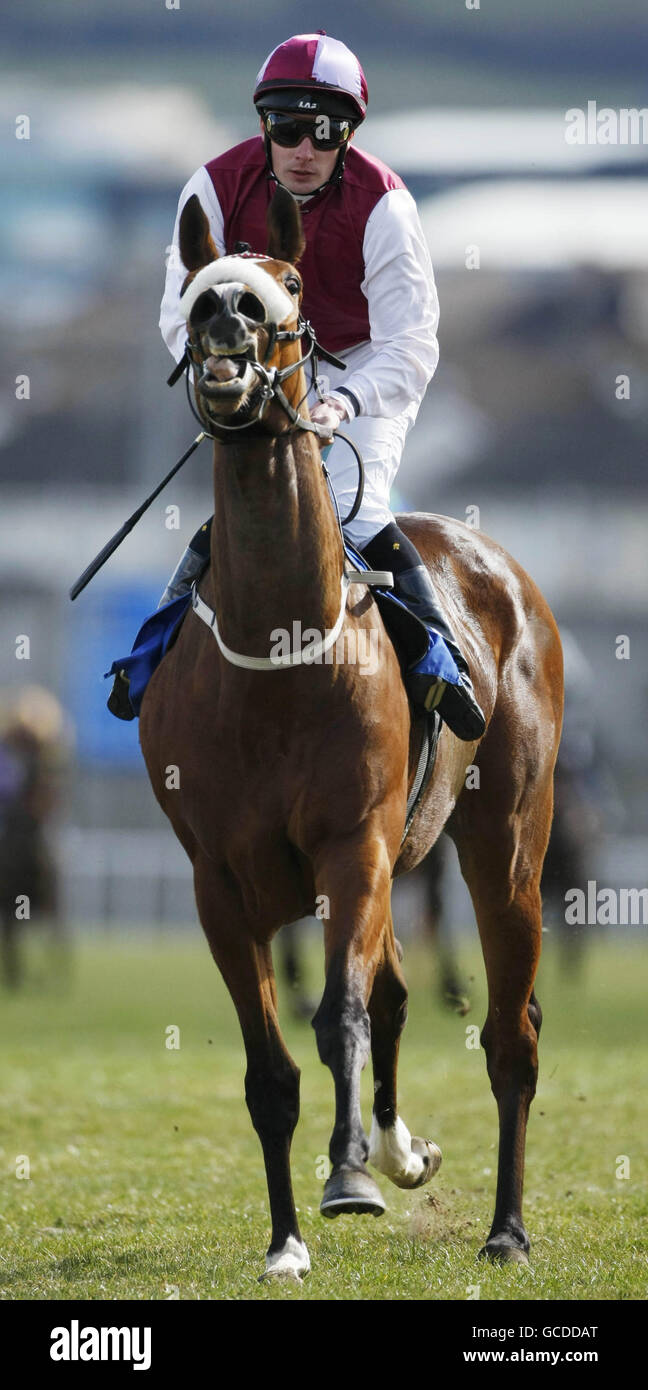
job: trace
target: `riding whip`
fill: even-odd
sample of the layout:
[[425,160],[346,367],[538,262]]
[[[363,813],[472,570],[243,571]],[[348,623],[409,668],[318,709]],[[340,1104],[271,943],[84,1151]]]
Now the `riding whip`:
[[125,522],[119,530],[104,547],[76,581],[70,590],[70,599],[74,600],[103,566],[138,522],[160,493],[207,435],[202,430],[188,449],[149,496]]

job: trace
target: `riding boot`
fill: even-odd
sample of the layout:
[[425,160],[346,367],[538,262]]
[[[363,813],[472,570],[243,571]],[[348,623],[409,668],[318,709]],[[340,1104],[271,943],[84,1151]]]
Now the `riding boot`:
[[436,640],[432,663],[429,652],[405,673],[406,688],[415,706],[430,712],[436,708],[453,733],[463,741],[473,741],[482,737],[485,731],[485,719],[476,699],[468,667],[446,618],[441,610],[431,577],[416,548],[395,523],[390,523],[361,551],[373,567],[391,569],[394,577],[394,593],[425,625]]
[[164,591],[158,605],[159,609],[189,591],[193,583],[204,570],[209,560],[211,523],[211,519],[198,530],[185,550]]

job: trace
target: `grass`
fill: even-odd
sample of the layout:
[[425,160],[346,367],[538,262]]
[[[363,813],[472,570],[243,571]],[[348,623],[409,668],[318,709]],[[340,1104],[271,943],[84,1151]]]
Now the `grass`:
[[[648,963],[637,947],[592,946],[582,990],[566,984],[552,959],[544,960],[538,989],[546,1016],[541,1042],[541,1078],[529,1129],[525,1215],[532,1242],[531,1266],[492,1267],[475,1258],[491,1221],[496,1167],[496,1114],[482,1052],[466,1048],[466,1028],[485,1017],[483,966],[473,944],[462,951],[474,1005],[466,1019],[447,1013],[433,1000],[431,962],[423,946],[406,947],[405,965],[411,988],[410,1016],[401,1055],[401,1105],[408,1127],[440,1142],[445,1158],[438,1178],[420,1192],[404,1193],[379,1178],[389,1209],[379,1221],[362,1217],[328,1223],[318,1215],[322,1165],[332,1124],[332,1083],[317,1057],[312,1029],[287,1019],[285,1037],[302,1070],[302,1115],[293,1146],[293,1176],[303,1232],[314,1270],[305,1283],[258,1284],[269,1231],[261,1153],[243,1101],[243,1052],[232,1004],[197,929],[195,938],[119,939],[80,944],[69,988],[30,985],[20,997],[2,999],[1,1039],[4,1078],[0,1103],[0,1167],[3,1188],[0,1249],[1,1299],[467,1299],[478,1285],[481,1299],[646,1299],[648,1268],[642,1222],[646,1213],[646,1158],[642,1148],[640,1099],[646,1074],[645,1003],[648,990]],[[167,1050],[165,1028],[180,1027],[180,1050]],[[630,1178],[616,1178],[619,1155],[630,1158]],[[29,1158],[29,1179],[15,1176],[20,1154]],[[364,1115],[369,1122],[371,1077],[364,1077]]]

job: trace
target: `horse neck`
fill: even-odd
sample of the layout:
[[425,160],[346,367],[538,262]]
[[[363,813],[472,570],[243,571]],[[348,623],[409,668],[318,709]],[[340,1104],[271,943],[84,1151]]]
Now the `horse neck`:
[[297,620],[304,628],[330,629],[338,618],[343,555],[341,539],[321,465],[320,450],[311,434],[299,431],[214,446],[214,517],[211,540],[212,595],[221,632],[228,645],[249,655],[267,655],[272,629],[283,628],[292,636],[292,623]]

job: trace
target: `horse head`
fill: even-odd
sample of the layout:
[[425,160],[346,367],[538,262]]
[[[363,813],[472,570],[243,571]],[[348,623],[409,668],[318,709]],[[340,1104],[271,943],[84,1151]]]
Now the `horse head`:
[[239,427],[258,421],[269,434],[283,433],[292,425],[288,413],[270,397],[269,382],[277,370],[288,402],[294,409],[306,394],[301,363],[300,307],[303,289],[301,277],[295,266],[304,251],[305,241],[298,204],[286,190],[277,189],[267,214],[268,254],[219,255],[210,234],[208,220],[196,195],[191,196],[183,210],[180,222],[180,253],[188,274],[183,284],[180,306],[188,327],[188,350],[196,373],[195,394],[199,413],[209,433],[220,426]]

